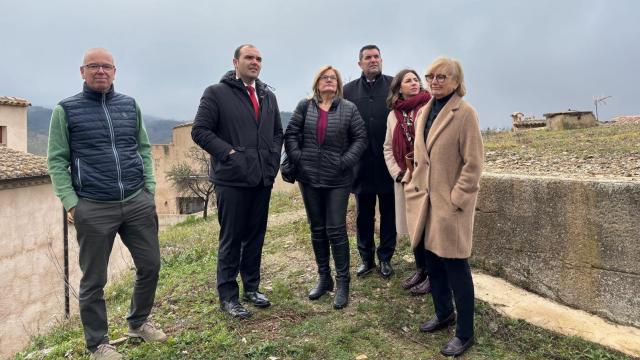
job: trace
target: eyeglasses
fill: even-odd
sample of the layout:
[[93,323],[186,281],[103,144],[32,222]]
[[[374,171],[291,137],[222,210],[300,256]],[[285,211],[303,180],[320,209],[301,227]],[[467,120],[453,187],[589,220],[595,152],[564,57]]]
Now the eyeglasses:
[[92,63],[90,64],[84,65],[83,67],[95,72],[100,70],[98,69],[102,68],[105,71],[113,71],[115,68],[115,66],[110,64],[98,64]]
[[428,74],[426,76],[425,74],[426,81],[430,83],[434,82],[443,83],[449,76],[441,74],[436,75]]
[[328,81],[335,81],[337,80],[337,76],[333,75],[324,75],[320,77],[321,80]]

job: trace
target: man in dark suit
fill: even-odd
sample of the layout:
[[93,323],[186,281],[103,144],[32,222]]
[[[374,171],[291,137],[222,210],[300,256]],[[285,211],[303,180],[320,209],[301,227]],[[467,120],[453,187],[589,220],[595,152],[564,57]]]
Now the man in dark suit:
[[244,44],[236,49],[233,60],[234,70],[228,71],[218,83],[205,89],[192,127],[192,139],[211,155],[212,176],[210,180],[215,184],[215,188],[220,226],[217,274],[217,285],[221,310],[235,317],[248,318],[252,314],[239,303],[239,289],[236,277],[240,272],[244,291],[243,300],[261,308],[271,306],[270,301],[259,290],[261,257],[266,229],[269,203],[273,182],[279,168],[283,134],[279,110],[275,96],[268,86],[258,79],[262,59],[260,51],[254,45]]
[[382,74],[382,61],[379,48],[375,45],[366,45],[360,50],[358,64],[362,70],[361,77],[344,85],[344,97],[356,104],[359,111],[366,125],[369,141],[368,148],[360,159],[359,170],[352,190],[356,197],[357,217],[357,243],[362,262],[357,271],[358,276],[368,275],[376,267],[375,262],[376,247],[374,241],[375,209],[376,197],[379,203],[380,221],[380,240],[377,252],[380,265],[379,272],[385,278],[391,277],[393,270],[390,262],[396,247],[396,236],[393,181],[387,169],[383,154],[383,145],[386,133],[386,122],[389,111],[386,102],[392,77]]

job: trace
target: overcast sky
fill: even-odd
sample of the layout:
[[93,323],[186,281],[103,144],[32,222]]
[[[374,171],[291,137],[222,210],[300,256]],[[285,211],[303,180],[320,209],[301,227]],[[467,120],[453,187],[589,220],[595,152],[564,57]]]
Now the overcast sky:
[[468,94],[466,98],[478,111],[482,128],[510,127],[512,112],[519,111],[541,117],[543,113],[573,109],[594,111],[593,96],[613,96],[599,110],[601,121],[619,115],[640,114],[640,25],[640,1],[631,0],[439,1],[364,1],[360,0],[294,1],[274,0],[252,1],[153,1],[149,0],[71,1],[0,0],[0,95],[27,98],[34,105],[53,107],[59,100],[77,93],[81,86],[79,67],[84,50],[91,47],[106,47],[114,54],[117,68],[116,90],[135,97],[146,114],[188,122],[194,117],[202,92],[206,86],[218,82],[222,74],[232,68],[233,49],[241,43],[253,43],[261,50],[263,57],[262,80],[274,87],[281,110],[291,111],[299,99],[309,94],[312,76],[321,65],[330,64],[338,68],[347,80],[360,76],[357,60],[359,47],[372,43],[381,47],[384,73],[393,75],[404,67],[415,68],[421,75],[429,63],[440,54],[460,59],[465,72]]

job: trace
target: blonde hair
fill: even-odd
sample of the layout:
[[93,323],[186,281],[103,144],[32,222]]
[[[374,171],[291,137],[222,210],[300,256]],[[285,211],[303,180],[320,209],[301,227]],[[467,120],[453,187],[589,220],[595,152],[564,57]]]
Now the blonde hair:
[[427,68],[424,75],[433,75],[433,72],[437,69],[442,68],[448,75],[453,77],[458,83],[458,85],[455,91],[458,96],[462,97],[466,95],[466,88],[464,82],[464,75],[462,67],[459,61],[456,59],[451,58],[442,56],[434,60]]
[[318,84],[322,75],[329,70],[333,70],[336,73],[337,89],[335,96],[338,97],[343,97],[343,88],[342,79],[339,71],[335,68],[330,65],[323,65],[315,75],[312,85],[312,93],[309,97],[309,99],[315,99],[318,103],[322,103],[322,98],[318,89]]

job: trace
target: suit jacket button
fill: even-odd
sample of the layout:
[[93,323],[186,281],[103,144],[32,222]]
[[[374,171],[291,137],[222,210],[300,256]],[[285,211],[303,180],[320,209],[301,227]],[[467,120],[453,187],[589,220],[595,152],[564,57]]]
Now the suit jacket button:
[[419,188],[417,186],[413,189],[417,192],[419,191]]
[[417,167],[418,166],[417,162],[418,161],[414,162],[414,166]]

